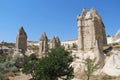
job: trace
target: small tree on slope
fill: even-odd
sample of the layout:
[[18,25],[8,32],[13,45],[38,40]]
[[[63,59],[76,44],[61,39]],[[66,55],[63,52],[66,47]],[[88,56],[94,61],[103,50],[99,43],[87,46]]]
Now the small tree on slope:
[[87,76],[87,80],[90,80],[90,77],[96,69],[97,68],[97,64],[95,64],[96,58],[92,60],[93,59],[87,58],[85,61],[86,68],[85,72]]

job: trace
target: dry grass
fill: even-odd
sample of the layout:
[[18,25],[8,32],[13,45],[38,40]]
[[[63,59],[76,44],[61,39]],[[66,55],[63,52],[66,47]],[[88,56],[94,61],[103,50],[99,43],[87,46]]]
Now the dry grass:
[[92,75],[91,80],[120,80],[120,76],[116,77],[109,76],[105,74],[101,74],[103,75],[93,76]]
[[[101,75],[95,75],[97,76],[94,75],[90,77],[90,80],[120,80],[120,76],[116,77],[113,77],[103,73],[99,74]],[[85,75],[81,77],[80,80],[87,80],[87,79],[86,75]]]

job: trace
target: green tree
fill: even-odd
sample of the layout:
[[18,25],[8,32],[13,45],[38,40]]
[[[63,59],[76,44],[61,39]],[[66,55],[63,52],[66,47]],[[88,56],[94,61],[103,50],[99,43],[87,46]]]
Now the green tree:
[[64,80],[68,80],[72,78],[73,77],[72,72],[73,74],[73,69],[74,68],[70,67],[70,65],[73,60],[73,59],[70,52],[69,52],[65,50],[63,50],[65,49],[61,47],[59,48],[51,49],[47,56],[40,58],[42,59],[35,60],[35,58],[32,60],[28,61],[28,63],[24,65],[23,72],[27,74],[31,74],[32,71],[32,75],[34,79],[35,80],[58,80],[58,78],[64,78]]
[[24,59],[24,62],[22,72],[26,74],[31,74],[33,78],[34,80],[35,78],[35,67],[38,65],[36,65],[39,61],[39,59],[37,59],[35,54],[31,54],[28,58],[27,55]]
[[92,74],[97,68],[97,64],[95,64],[96,58],[92,60],[93,59],[88,58],[85,60],[85,64],[87,69],[86,68],[85,72],[87,76],[87,80],[90,80],[90,77]]

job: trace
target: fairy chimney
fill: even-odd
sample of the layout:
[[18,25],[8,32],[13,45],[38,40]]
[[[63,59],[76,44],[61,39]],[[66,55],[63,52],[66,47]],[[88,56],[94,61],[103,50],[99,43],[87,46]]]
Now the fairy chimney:
[[48,39],[45,32],[41,35],[41,37],[39,43],[39,54],[38,54],[40,57],[46,55],[48,52]]
[[50,50],[52,48],[56,48],[60,47],[60,41],[59,37],[55,37],[55,35],[50,41],[49,48],[50,46]]
[[105,27],[100,16],[95,9],[92,8],[90,11],[88,11],[85,9],[83,9],[83,11],[81,15],[77,16],[78,32],[78,53],[82,53],[83,55],[84,59],[85,58],[84,56],[87,55],[89,57],[91,56],[92,58],[92,55],[88,54],[90,55],[85,54],[90,52],[88,51],[92,51],[93,54],[94,52],[94,58],[96,58],[96,62],[94,63],[99,64],[99,68],[102,68],[105,63],[104,64],[105,57],[103,53],[103,45],[107,44],[106,34],[105,31]]
[[99,43],[97,42],[100,42],[98,46],[99,46],[102,51],[102,49],[103,45],[107,44],[105,29],[105,27],[100,16],[94,8],[93,8],[89,11],[88,11],[84,8],[81,15],[78,15],[77,18],[78,34],[78,48],[79,52],[86,52],[92,50],[90,49],[95,49],[95,45]]
[[25,53],[26,50],[27,52],[27,35],[23,27],[21,27],[18,32],[16,40],[16,46],[17,50],[23,52],[21,53]]

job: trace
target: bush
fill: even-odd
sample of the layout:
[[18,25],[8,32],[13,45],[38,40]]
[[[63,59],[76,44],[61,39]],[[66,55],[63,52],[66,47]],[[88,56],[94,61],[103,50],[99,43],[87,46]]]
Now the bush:
[[11,56],[4,56],[6,55],[2,56],[1,54],[2,59],[1,57],[0,61],[1,59],[0,64],[0,78],[1,80],[4,79],[4,75],[11,72],[15,72],[19,70],[18,69],[15,65],[16,61],[18,58],[18,56],[17,55],[13,57]]
[[70,54],[72,53],[69,52],[64,50],[64,48],[60,47],[61,48],[51,49],[47,56],[43,57],[40,59],[34,59],[36,58],[32,59],[34,60],[30,59],[31,56],[27,58],[29,58],[27,62],[29,62],[25,64],[23,70],[23,72],[27,74],[31,74],[32,75],[34,80],[58,80],[58,78],[63,78],[67,80],[71,79],[73,77],[72,72],[73,74],[73,69],[74,68],[70,67],[70,65],[73,60],[73,59]]
[[104,76],[102,80],[112,80],[112,77],[110,76],[105,76],[105,78]]

